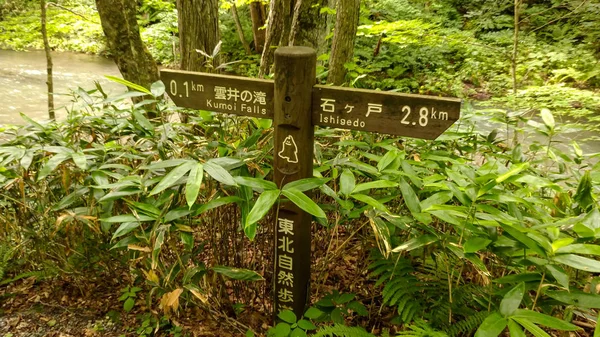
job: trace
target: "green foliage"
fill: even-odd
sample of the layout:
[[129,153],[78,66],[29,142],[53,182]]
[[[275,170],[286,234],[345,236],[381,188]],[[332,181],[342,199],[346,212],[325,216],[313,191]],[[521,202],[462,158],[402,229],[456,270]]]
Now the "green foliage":
[[[86,19],[69,11],[50,6],[47,13],[47,28],[50,46],[55,50],[64,51],[73,51],[96,54],[104,51],[104,37],[99,18],[94,7],[85,4],[69,7],[73,12],[83,15]],[[39,3],[35,8],[21,14],[15,13],[4,20],[0,20],[0,48],[19,50],[28,49],[43,49],[42,35],[39,33],[41,28]]]
[[374,335],[366,331],[360,327],[349,327],[344,325],[338,324],[334,324],[334,325],[321,328],[312,337],[374,337]]

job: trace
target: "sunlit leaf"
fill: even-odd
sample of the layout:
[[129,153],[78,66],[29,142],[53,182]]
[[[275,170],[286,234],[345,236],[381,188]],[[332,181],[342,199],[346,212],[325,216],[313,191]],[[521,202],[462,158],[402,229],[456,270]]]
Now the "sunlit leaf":
[[202,183],[204,173],[203,169],[203,165],[200,163],[195,163],[191,168],[186,185],[185,192],[186,201],[189,208],[191,208],[195,202],[198,196]]
[[474,337],[497,337],[506,327],[508,322],[507,322],[506,318],[502,317],[498,312],[493,312],[484,320],[475,333]]
[[189,171],[196,165],[192,162],[186,162],[172,170],[160,180],[160,181],[152,190],[149,195],[154,195],[161,192],[166,189],[174,185]]
[[520,283],[505,294],[500,304],[500,312],[504,317],[508,317],[512,315],[517,310],[520,305],[521,301],[522,301],[525,290],[525,283]]
[[227,277],[235,280],[252,281],[257,281],[264,280],[263,277],[254,271],[246,269],[228,267],[226,266],[217,266],[210,268],[214,271],[220,274],[227,276]]
[[321,218],[326,218],[326,215],[322,209],[312,200],[299,190],[290,188],[291,189],[282,190],[281,193],[287,198],[299,207],[306,212],[311,214],[316,217]]

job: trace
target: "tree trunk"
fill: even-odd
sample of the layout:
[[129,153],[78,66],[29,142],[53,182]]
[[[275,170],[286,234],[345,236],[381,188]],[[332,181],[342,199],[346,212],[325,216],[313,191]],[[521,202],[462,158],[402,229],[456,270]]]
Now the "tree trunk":
[[268,74],[273,60],[274,49],[279,45],[284,27],[285,7],[284,2],[288,1],[290,0],[271,0],[268,21],[269,22],[263,52],[261,56],[261,62],[259,70],[259,77],[263,77]]
[[294,19],[292,23],[292,28],[290,34],[290,45],[301,46],[307,46],[317,50],[318,55],[324,52],[327,45],[324,42],[327,31],[327,23],[328,21],[327,14],[320,14],[321,8],[328,6],[328,0],[297,0],[294,12]]
[[329,72],[327,82],[336,85],[340,85],[345,81],[346,69],[343,64],[350,62],[353,57],[354,44],[359,18],[360,0],[338,0],[335,28],[329,62]]
[[513,44],[513,48],[511,60],[511,70],[512,78],[513,94],[516,95],[517,91],[517,66],[518,46],[519,30],[520,12],[520,8],[521,0],[514,0],[514,27]]
[[142,42],[136,17],[137,13],[135,1],[127,0],[96,0],[97,9],[100,17],[103,30],[106,37],[108,46],[122,75],[125,80],[150,88],[151,84],[159,79],[159,75],[158,68],[150,53],[147,50]]
[[178,21],[180,42],[181,62],[181,69],[193,71],[213,71],[219,64],[220,57],[217,55],[208,59],[196,51],[198,49],[212,56],[214,50],[220,39],[220,35],[218,13],[218,0],[177,0]]
[[249,45],[246,41],[244,36],[244,32],[240,21],[237,9],[237,7],[234,2],[231,7],[232,13],[232,14],[236,27],[240,41],[242,44],[244,48],[247,55],[251,55],[251,51]]
[[254,43],[255,48],[256,52],[262,54],[265,42],[265,29],[259,29],[265,25],[264,5],[260,1],[250,2],[250,12],[251,16],[253,33]]
[[47,81],[48,111],[49,119],[55,120],[55,114],[53,94],[53,65],[50,46],[48,40],[46,22],[47,24],[47,8],[45,0],[40,0],[41,12],[41,30],[44,46],[45,53],[47,62]]

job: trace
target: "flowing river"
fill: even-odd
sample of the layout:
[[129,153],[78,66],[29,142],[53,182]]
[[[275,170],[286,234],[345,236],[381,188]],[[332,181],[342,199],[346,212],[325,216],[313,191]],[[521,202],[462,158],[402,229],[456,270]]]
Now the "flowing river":
[[[0,50],[0,124],[25,124],[19,113],[23,113],[36,120],[44,120],[48,118],[46,74],[46,59],[44,51],[19,52],[4,50]],[[94,81],[99,82],[107,93],[120,93],[125,91],[125,86],[109,81],[104,75],[121,76],[113,61],[98,56],[66,52],[52,53],[54,67],[53,72],[55,99],[55,106],[57,118],[64,118],[67,113],[65,107],[69,107],[72,99],[70,92],[80,87],[86,90],[95,89]]]
[[[48,120],[47,105],[46,66],[45,52],[41,51],[20,52],[0,50],[0,124],[25,124],[19,113],[23,113],[36,120]],[[98,56],[66,52],[52,53],[53,59],[54,86],[56,114],[58,119],[64,118],[71,105],[72,97],[70,93],[80,87],[86,90],[95,89],[94,82],[99,82],[107,94],[112,95],[123,93],[127,89],[122,85],[109,81],[104,75],[121,76],[113,61]],[[600,152],[600,141],[588,139],[592,137],[598,139],[599,135],[587,132],[571,132],[559,135],[554,139],[560,144],[563,151],[568,150],[568,145],[572,140],[576,140],[586,154]],[[499,136],[504,137],[503,126],[480,117],[475,119],[478,129],[488,132],[495,128],[500,130]],[[532,135],[527,135],[527,142],[537,138]]]

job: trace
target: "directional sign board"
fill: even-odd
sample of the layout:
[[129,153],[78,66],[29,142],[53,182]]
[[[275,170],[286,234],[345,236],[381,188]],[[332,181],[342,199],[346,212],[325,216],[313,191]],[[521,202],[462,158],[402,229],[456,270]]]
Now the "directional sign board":
[[435,139],[453,124],[458,119],[460,114],[461,100],[452,98],[442,98],[420,95],[414,95],[358,89],[316,85],[313,89],[312,102],[312,121],[314,125],[374,132],[424,139]]
[[273,119],[273,108],[274,86],[273,81],[221,75],[183,71],[167,70],[161,70],[161,79],[165,85],[167,93],[177,106],[252,117]]
[[[321,126],[366,131],[433,140],[445,131],[459,118],[461,103],[460,99],[403,94],[370,90],[315,85],[316,52],[308,47],[282,47],[275,51],[275,81],[201,73],[171,70],[161,70],[161,77],[169,96],[177,106],[274,120],[274,170],[273,179],[279,188],[290,182],[312,176],[314,137],[314,125]],[[280,205],[274,226],[275,264],[273,281],[274,311],[289,308],[299,317],[303,316],[309,293],[310,267],[310,241],[311,215],[291,203]]]

